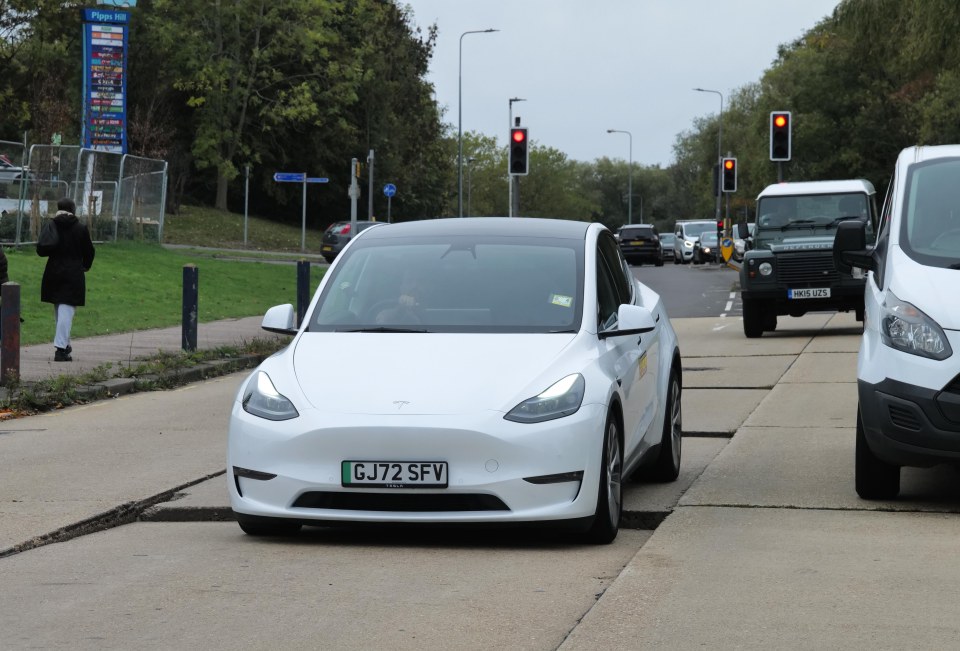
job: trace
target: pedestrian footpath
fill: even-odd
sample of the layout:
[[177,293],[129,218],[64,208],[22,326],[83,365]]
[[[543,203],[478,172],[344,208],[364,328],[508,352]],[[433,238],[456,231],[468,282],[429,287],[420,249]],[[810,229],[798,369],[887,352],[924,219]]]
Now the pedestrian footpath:
[[[158,352],[175,353],[182,350],[182,327],[178,326],[82,338],[74,338],[72,342],[72,362],[53,362],[55,349],[52,342],[21,347],[20,354],[21,381],[34,382],[66,375],[74,376],[83,374],[109,363],[115,368],[122,365],[128,365]],[[242,346],[256,339],[274,340],[283,336],[264,331],[261,327],[262,315],[251,317],[228,319],[199,324],[197,334],[197,350],[207,350],[225,346]]]

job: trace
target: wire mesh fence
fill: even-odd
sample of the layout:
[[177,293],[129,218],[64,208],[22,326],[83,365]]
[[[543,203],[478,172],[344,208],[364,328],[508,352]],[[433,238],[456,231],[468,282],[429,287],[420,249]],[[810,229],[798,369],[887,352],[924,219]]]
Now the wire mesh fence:
[[89,228],[95,241],[139,240],[158,242],[162,241],[167,179],[167,161],[87,149],[77,146],[33,145],[26,149],[22,143],[0,141],[0,243],[21,244],[35,242],[43,218],[55,216],[57,201],[64,196],[75,201],[78,216]]

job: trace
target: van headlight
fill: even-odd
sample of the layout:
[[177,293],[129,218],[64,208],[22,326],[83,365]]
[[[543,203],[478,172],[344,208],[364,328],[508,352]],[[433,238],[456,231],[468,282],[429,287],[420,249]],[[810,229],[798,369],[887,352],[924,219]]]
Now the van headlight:
[[880,332],[883,343],[890,347],[900,351],[936,360],[943,360],[952,356],[952,350],[942,329],[936,322],[910,303],[901,300],[892,293],[888,292],[881,309]]
[[759,273],[763,276],[770,276],[773,271],[773,266],[768,262],[763,262],[758,266]]

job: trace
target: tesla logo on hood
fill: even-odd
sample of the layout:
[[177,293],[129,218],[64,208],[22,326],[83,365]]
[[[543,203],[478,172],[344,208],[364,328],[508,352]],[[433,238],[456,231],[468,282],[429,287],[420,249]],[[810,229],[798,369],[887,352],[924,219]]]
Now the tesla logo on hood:
[[405,406],[411,404],[407,401],[401,400],[396,400],[398,401],[393,401],[392,405],[393,404],[397,406],[398,411],[404,407]]

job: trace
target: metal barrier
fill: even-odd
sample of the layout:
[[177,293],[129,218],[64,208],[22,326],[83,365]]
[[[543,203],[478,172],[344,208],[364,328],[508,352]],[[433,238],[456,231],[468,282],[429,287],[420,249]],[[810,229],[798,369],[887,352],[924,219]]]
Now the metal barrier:
[[[28,148],[22,143],[0,141],[0,242],[11,242],[17,245],[37,240],[42,217],[55,215],[57,200],[65,196],[72,198],[77,207],[77,216],[87,224],[94,239],[100,241],[135,240],[162,241],[168,167],[166,161],[88,149],[77,146],[33,145]],[[13,167],[23,171],[23,178],[7,180]],[[16,194],[15,198],[9,197],[12,189]],[[14,165],[4,165],[7,160]]]

